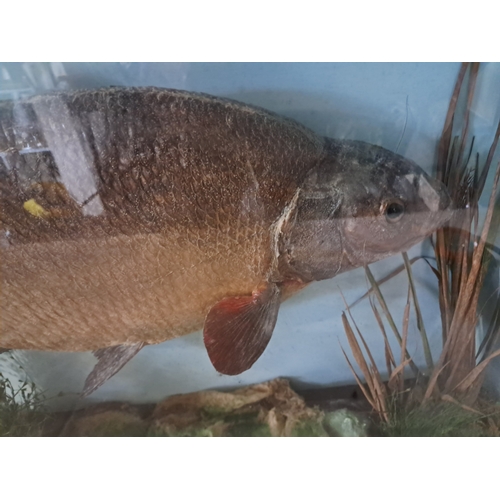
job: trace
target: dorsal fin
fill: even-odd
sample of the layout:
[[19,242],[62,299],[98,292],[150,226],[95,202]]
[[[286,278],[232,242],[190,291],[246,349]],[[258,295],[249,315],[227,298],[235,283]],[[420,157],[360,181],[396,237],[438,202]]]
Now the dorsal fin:
[[268,283],[265,288],[247,296],[229,297],[223,299],[212,307],[206,318],[203,332],[205,345],[211,362],[218,372],[229,375],[236,375],[249,369],[261,355],[264,351],[270,339],[276,323],[280,302],[280,289],[275,283]]
[[92,353],[99,359],[97,363],[87,378],[85,382],[81,397],[85,397],[92,393],[114,375],[131,359],[138,353],[140,349],[146,345],[143,341],[132,345],[119,345],[96,350]]

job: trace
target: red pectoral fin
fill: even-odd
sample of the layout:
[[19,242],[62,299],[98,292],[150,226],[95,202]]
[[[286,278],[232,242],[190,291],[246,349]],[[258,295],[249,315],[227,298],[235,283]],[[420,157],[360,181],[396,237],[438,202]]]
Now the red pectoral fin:
[[223,299],[213,306],[206,318],[203,332],[205,345],[210,359],[213,365],[218,372],[229,375],[236,375],[249,369],[261,355],[265,349],[270,339],[276,323],[280,302],[280,290],[276,284],[270,284],[263,290],[255,293],[251,296],[231,297]]

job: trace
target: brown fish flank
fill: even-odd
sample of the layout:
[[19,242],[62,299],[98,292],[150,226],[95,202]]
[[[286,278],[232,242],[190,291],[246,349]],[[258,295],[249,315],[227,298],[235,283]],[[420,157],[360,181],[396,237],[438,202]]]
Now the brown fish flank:
[[[197,94],[159,89],[113,89],[34,97],[24,103],[7,103],[0,106],[1,265],[2,271],[0,341],[1,348],[77,351],[99,349],[99,362],[86,388],[87,393],[99,386],[145,344],[155,344],[203,328],[209,358],[220,372],[233,374],[248,369],[264,350],[273,331],[281,299],[311,281],[326,278],[406,249],[440,226],[447,218],[449,199],[443,188],[411,162],[384,149],[362,143],[321,138],[295,122],[240,103]],[[387,204],[403,209],[404,226],[388,219]],[[43,153],[30,153],[32,143],[42,144]]]

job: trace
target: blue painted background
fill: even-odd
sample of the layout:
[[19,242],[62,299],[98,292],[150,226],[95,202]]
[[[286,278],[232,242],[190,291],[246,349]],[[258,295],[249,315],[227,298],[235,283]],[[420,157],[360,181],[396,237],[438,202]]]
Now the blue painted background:
[[[378,144],[394,151],[400,143],[398,152],[412,159],[430,172],[434,165],[439,137],[460,65],[456,63],[353,63],[297,64],[253,63],[167,63],[65,63],[62,67],[70,88],[89,88],[111,85],[156,86],[198,91],[231,98],[257,105],[298,120],[320,134],[334,137],[358,139]],[[288,377],[297,385],[303,387],[320,386],[353,382],[353,377],[340,350],[340,344],[350,353],[339,317],[344,308],[340,289],[349,303],[361,296],[367,289],[364,271],[356,270],[327,281],[314,284],[282,305],[275,332],[267,350],[250,371],[239,376],[230,377],[217,374],[210,363],[199,332],[159,345],[146,347],[117,375],[91,396],[87,401],[109,400],[154,401],[172,394],[211,388],[231,387],[258,382],[280,376]],[[91,354],[17,352],[16,357],[36,383],[51,396],[63,392],[65,396],[54,398],[53,404],[60,407],[72,405],[95,361]],[[477,95],[473,106],[472,127],[478,151],[485,157],[500,116],[500,64],[483,64],[477,84]],[[441,342],[435,278],[422,260],[414,265],[418,286],[418,292],[434,354],[438,355]],[[366,300],[352,311],[375,354],[380,367],[385,366],[381,336]],[[396,321],[401,325],[407,290],[407,281],[402,273],[382,288]],[[409,351],[418,364],[423,364],[423,353],[413,315],[411,317]],[[380,278],[403,262],[400,256],[372,265],[373,273]],[[433,254],[426,245],[412,249],[410,255]]]

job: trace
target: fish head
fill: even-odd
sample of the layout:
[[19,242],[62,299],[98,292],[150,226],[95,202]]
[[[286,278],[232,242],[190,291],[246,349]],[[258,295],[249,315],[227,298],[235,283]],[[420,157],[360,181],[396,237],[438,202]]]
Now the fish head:
[[293,278],[308,281],[326,279],[348,270],[360,267],[406,250],[424,239],[450,219],[452,214],[450,197],[444,185],[431,177],[412,161],[381,147],[358,141],[339,141],[327,139],[328,153],[322,162],[310,171],[298,194],[293,215],[284,227],[279,249],[280,255],[279,270],[288,279]]

